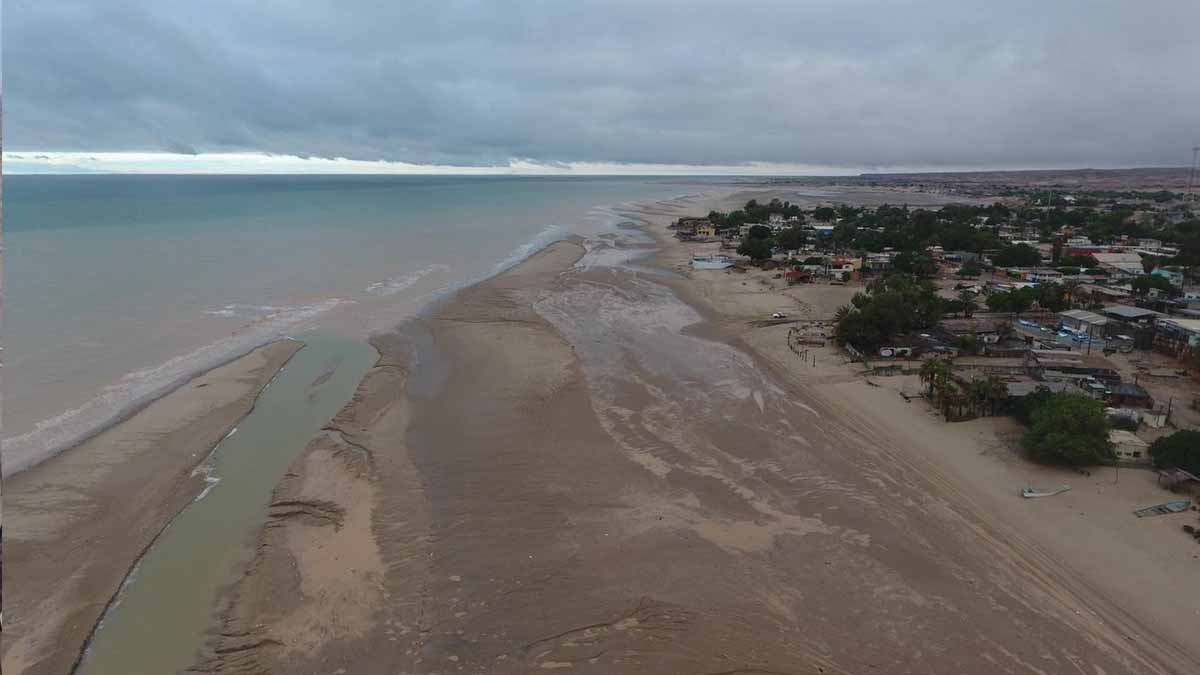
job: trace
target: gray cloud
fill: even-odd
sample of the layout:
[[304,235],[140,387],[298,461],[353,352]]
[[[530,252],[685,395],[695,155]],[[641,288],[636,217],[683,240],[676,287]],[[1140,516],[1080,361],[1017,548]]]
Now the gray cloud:
[[525,158],[548,162],[588,161],[723,164],[757,161],[854,166],[1092,166],[1186,164],[1200,133],[1200,43],[1193,34],[1200,21],[1200,3],[1063,1],[819,2],[461,2],[173,1],[48,2],[13,0],[4,6],[5,141],[11,149],[106,151],[133,150],[241,151],[475,165]]

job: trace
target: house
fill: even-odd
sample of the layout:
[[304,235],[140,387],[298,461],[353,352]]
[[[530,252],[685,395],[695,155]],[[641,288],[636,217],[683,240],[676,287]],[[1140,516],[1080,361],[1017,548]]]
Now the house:
[[1124,408],[1154,408],[1154,401],[1150,394],[1140,385],[1133,383],[1122,382],[1108,385],[1105,394],[1106,404],[1111,407]]
[[1000,325],[1008,323],[1006,319],[986,318],[963,318],[959,319],[944,319],[938,324],[944,331],[954,338],[969,336],[975,337],[985,344],[994,344],[1000,341]]
[[1161,338],[1178,343],[1185,343],[1188,348],[1200,347],[1200,319],[1183,319],[1166,317],[1159,319],[1156,323],[1160,333],[1156,338],[1156,343]]
[[699,225],[695,228],[695,235],[699,237],[712,238],[717,236],[717,231],[714,225],[710,223]]
[[1056,270],[1050,269],[1034,269],[1026,271],[1024,279],[1034,283],[1060,283],[1063,277],[1062,273]]
[[1060,325],[1076,332],[1083,332],[1096,335],[1103,335],[1103,327],[1108,323],[1108,319],[1098,314],[1084,310],[1071,310],[1060,313]]
[[788,283],[791,284],[805,283],[811,280],[811,272],[801,269],[794,269],[785,273],[785,278]]
[[1098,355],[1086,355],[1080,352],[1072,351],[1044,349],[1031,349],[1026,355],[1026,366],[1030,374],[1043,381],[1071,381],[1077,385],[1086,380],[1093,380],[1106,384],[1113,384],[1121,382],[1121,377],[1111,362]]
[[1181,288],[1184,283],[1184,277],[1183,272],[1176,268],[1159,267],[1153,270],[1152,274],[1156,276],[1165,277],[1174,286]]
[[1143,308],[1127,305],[1116,304],[1103,307],[1100,313],[1111,319],[1128,322],[1142,322],[1151,320],[1164,315],[1155,311]]
[[669,227],[669,228],[689,233],[694,233],[697,227],[711,225],[711,221],[707,218],[688,217],[684,217],[679,219]]
[[1125,430],[1115,429],[1110,431],[1109,438],[1118,461],[1140,464],[1149,464],[1151,460],[1149,452],[1149,444],[1131,432]]
[[1103,286],[1092,284],[1087,284],[1082,287],[1083,291],[1097,298],[1106,298],[1112,300],[1118,300],[1122,298],[1126,298],[1131,295],[1131,291],[1120,287]]
[[1109,252],[1107,253],[1092,253],[1093,257],[1097,260],[1098,266],[1114,278],[1130,278],[1139,276],[1144,273],[1141,256],[1136,253],[1123,252],[1115,253]]

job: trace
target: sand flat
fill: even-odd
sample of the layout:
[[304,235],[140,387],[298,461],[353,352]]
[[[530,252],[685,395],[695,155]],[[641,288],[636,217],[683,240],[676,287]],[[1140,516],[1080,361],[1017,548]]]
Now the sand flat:
[[[601,265],[572,266],[584,250],[573,241],[552,245],[513,270],[460,292],[427,319],[375,341],[381,360],[328,431],[315,439],[276,492],[280,513],[263,528],[257,560],[236,590],[236,602],[201,668],[218,672],[524,672],[665,673],[1187,672],[1197,670],[1196,646],[1151,628],[1154,622],[1105,587],[1061,562],[951,471],[914,447],[922,432],[899,433],[878,418],[897,412],[858,395],[832,354],[800,378],[742,330],[748,316],[778,301],[804,306],[804,298],[787,293],[738,309],[741,282],[676,280]],[[687,253],[667,248],[656,263],[668,267]]]
[[287,339],[265,345],[236,360],[197,377],[146,406],[126,420],[56,457],[5,480],[5,625],[3,669],[11,673],[68,673],[103,611],[136,560],[169,521],[205,487],[204,477],[192,472],[251,409],[260,392],[303,344]]

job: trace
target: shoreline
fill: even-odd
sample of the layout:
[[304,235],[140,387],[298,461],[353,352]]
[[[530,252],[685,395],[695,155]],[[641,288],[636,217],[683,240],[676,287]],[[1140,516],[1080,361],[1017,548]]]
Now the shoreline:
[[197,379],[217,369],[239,360],[260,349],[273,343],[292,341],[303,342],[295,338],[285,337],[267,337],[251,346],[233,351],[209,364],[200,367],[193,371],[180,375],[178,379],[150,393],[131,401],[110,417],[78,434],[78,437],[46,449],[34,456],[24,458],[19,466],[9,469],[6,462],[0,462],[0,469],[3,479],[9,480],[24,472],[35,468],[63,454],[75,449],[107,431],[124,423],[159,400],[185,387]]
[[[582,254],[575,242],[556,242],[504,273],[463,289],[405,329],[377,338],[380,359],[330,426],[311,442],[275,491],[272,516],[261,528],[255,560],[235,588],[234,601],[198,670],[377,672],[461,670],[508,672],[564,668],[594,672],[692,672],[710,670],[952,672],[988,661],[995,672],[1031,669],[1035,659],[1050,671],[1173,672],[1198,663],[1187,642],[1141,632],[1144,620],[1113,602],[1102,585],[1070,580],[1034,536],[989,511],[990,503],[934,456],[910,449],[858,390],[857,377],[828,354],[800,380],[745,323],[778,301],[824,316],[838,298],[776,297],[742,280],[726,284],[713,275],[682,279],[642,277],[632,268],[576,266]],[[673,270],[688,250],[660,242],[659,250],[636,264]],[[666,203],[647,208],[646,230],[658,240],[650,221],[672,211]]]
[[212,451],[253,411],[259,396],[304,344],[298,340],[274,340],[222,365],[194,377],[93,437],[28,469],[6,478],[6,562],[8,622],[2,662],[10,672],[47,673],[71,672],[77,666],[106,611],[119,596],[127,578],[172,520],[206,488],[207,482],[196,470],[210,459]]

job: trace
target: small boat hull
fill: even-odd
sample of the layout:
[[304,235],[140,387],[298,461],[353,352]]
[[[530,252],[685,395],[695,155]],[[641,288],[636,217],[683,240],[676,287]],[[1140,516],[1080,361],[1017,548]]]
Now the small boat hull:
[[1183,512],[1189,509],[1191,505],[1190,500],[1179,500],[1140,509],[1134,511],[1135,515],[1140,518],[1157,516],[1166,514]]
[[1024,498],[1036,498],[1053,496],[1071,490],[1070,486],[1064,484],[1053,490],[1039,490],[1031,486],[1027,486],[1023,488],[1021,493]]

